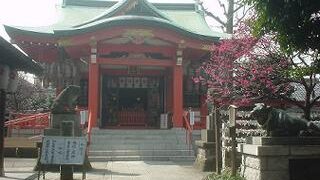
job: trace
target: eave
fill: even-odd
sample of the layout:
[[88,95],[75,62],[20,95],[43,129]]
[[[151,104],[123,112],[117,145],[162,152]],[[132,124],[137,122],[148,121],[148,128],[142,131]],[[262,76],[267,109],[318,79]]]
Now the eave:
[[32,73],[39,75],[42,73],[43,69],[39,64],[34,61],[29,57],[25,55],[17,49],[11,44],[1,37],[0,38],[0,63],[3,64],[7,65],[11,68]]

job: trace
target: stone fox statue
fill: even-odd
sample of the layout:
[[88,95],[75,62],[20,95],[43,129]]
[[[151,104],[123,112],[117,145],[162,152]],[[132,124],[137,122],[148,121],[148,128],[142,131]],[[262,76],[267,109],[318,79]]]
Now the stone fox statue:
[[59,113],[67,113],[74,112],[76,101],[80,94],[80,86],[70,85],[61,92],[55,99],[51,107],[51,112],[56,114]]
[[251,112],[251,117],[257,121],[262,127],[264,129],[267,131],[267,136],[297,136],[307,131],[317,132],[316,134],[320,133],[320,128],[316,125],[313,123],[301,118],[297,118],[293,117],[288,114],[283,110],[270,107],[266,106],[263,104],[258,104]]

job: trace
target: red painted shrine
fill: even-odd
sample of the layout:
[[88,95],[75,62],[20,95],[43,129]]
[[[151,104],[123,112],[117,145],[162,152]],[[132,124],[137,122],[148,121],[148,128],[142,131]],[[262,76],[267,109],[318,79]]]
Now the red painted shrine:
[[42,79],[44,86],[52,85],[59,90],[70,84],[77,84],[81,86],[82,94],[79,100],[79,106],[89,109],[89,127],[148,127],[159,128],[160,114],[169,114],[172,119],[172,127],[183,127],[183,112],[190,107],[197,112],[196,125],[204,126],[207,113],[207,107],[205,103],[205,88],[193,83],[192,78],[201,61],[210,56],[210,48],[212,44],[218,41],[222,34],[211,31],[204,19],[203,13],[193,1],[159,2],[152,0],[126,0],[119,2],[104,0],[100,1],[90,0],[65,0],[62,6],[58,8],[59,21],[51,26],[41,27],[25,27],[5,26],[6,30],[14,43],[23,49],[26,53],[45,67],[46,72]]

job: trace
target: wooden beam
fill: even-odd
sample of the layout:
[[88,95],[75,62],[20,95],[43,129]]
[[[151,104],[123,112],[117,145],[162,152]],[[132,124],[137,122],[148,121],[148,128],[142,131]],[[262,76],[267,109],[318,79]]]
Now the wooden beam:
[[111,52],[117,52],[122,51],[132,53],[139,53],[143,52],[154,53],[161,53],[166,56],[173,56],[175,53],[175,48],[171,47],[156,46],[144,45],[126,44],[117,45],[103,44],[99,44],[98,47],[98,54],[107,54]]
[[134,66],[138,66],[136,65],[143,66],[152,66],[169,67],[175,65],[175,62],[171,60],[163,60],[145,59],[132,59],[120,58],[116,59],[106,58],[98,58],[98,62],[99,64],[112,65],[119,65]]
[[118,37],[122,37],[126,33],[131,30],[144,30],[152,32],[153,37],[161,39],[165,41],[174,43],[181,48],[188,48],[199,49],[203,50],[210,51],[213,43],[209,41],[191,37],[189,36],[183,35],[175,31],[167,29],[162,29],[150,27],[140,26],[122,26],[118,27],[113,27],[106,29],[102,29],[95,31],[76,35],[72,36],[62,37],[58,40],[60,46],[74,46],[86,44],[90,44],[93,40],[97,42]]

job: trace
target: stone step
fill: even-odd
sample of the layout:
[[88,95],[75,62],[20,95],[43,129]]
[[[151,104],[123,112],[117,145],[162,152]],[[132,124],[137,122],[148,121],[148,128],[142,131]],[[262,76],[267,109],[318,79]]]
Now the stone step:
[[169,130],[94,130],[91,136],[91,142],[89,152],[89,159],[93,161],[130,161],[138,161],[142,160],[157,161],[191,161],[195,160],[193,148],[186,143],[186,137],[185,130],[177,129],[171,129]]
[[194,153],[192,149],[191,150],[187,150],[181,149],[183,150],[114,150],[96,151],[89,151],[89,156],[192,156]]
[[169,149],[187,149],[190,147],[186,144],[111,144],[107,145],[103,144],[91,144],[89,148],[93,151],[98,150],[152,150],[157,149],[162,150]]
[[181,135],[185,134],[185,130],[182,129],[182,130],[146,130],[145,129],[141,130],[105,130],[101,129],[103,130],[92,130],[92,135],[101,135],[101,134],[105,135],[109,134],[114,135],[144,135],[142,134],[147,135]]
[[99,139],[147,139],[145,140],[152,139],[183,139],[187,136],[185,135],[177,135],[173,134],[155,135],[135,135],[137,134],[131,135],[110,135],[98,134],[94,134],[93,133],[92,138]]
[[98,162],[115,161],[194,161],[196,157],[192,156],[89,156],[89,160],[94,162]]
[[183,140],[119,140],[113,139],[115,140],[102,140],[96,141],[98,140],[92,140],[91,143],[93,144],[97,144],[103,142],[104,144],[102,145],[111,145],[109,144],[115,145],[132,144],[130,145],[137,144],[135,145],[148,144],[174,144],[178,145],[185,144],[187,143]]

